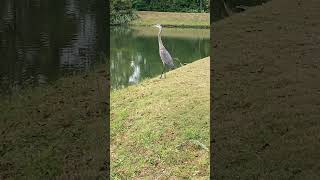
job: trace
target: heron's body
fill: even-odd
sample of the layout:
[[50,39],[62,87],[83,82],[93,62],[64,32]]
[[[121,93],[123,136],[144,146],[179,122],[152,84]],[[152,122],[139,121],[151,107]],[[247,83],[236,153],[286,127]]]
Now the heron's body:
[[154,26],[159,28],[158,38],[159,48],[159,54],[163,64],[163,69],[162,73],[160,77],[161,79],[163,72],[164,74],[165,67],[167,67],[171,69],[175,67],[174,62],[173,64],[173,60],[169,52],[167,51],[162,42],[161,35],[162,29],[161,25],[158,25]]
[[160,50],[159,48],[159,53],[162,61],[164,65],[168,66],[170,68],[174,68],[174,66],[171,55],[169,53],[165,48],[161,48]]

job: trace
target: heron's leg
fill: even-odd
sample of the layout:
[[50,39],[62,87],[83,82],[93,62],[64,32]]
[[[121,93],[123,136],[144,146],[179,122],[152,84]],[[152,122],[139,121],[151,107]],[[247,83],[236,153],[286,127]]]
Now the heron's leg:
[[166,78],[166,73],[169,71],[168,66],[167,68],[165,64],[164,78]]
[[161,79],[165,69],[165,65],[163,65],[163,70],[161,74],[160,79]]

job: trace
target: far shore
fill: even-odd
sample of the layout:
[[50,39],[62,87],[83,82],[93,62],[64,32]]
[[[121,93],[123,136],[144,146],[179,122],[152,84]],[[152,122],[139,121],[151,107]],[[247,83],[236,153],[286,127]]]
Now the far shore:
[[129,25],[134,26],[150,26],[156,24],[160,24],[164,26],[165,27],[171,27],[192,28],[210,28],[210,14],[208,13],[191,13],[169,12],[164,12],[144,11],[137,11],[138,18],[130,23]]

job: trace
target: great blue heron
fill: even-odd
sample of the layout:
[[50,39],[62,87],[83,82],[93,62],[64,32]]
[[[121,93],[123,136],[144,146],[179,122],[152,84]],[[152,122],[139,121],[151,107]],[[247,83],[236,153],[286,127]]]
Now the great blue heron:
[[159,47],[159,51],[160,57],[162,61],[163,65],[163,70],[161,74],[160,78],[161,80],[163,73],[165,77],[165,75],[164,72],[166,67],[170,67],[168,68],[173,69],[175,68],[174,62],[173,64],[173,60],[170,54],[166,49],[163,44],[161,38],[162,26],[159,24],[152,26],[155,27],[159,28],[158,39]]

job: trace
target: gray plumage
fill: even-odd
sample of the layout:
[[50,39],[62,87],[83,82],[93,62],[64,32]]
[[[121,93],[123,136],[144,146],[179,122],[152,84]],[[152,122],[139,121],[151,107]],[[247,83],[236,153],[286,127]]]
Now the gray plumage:
[[170,54],[166,49],[163,44],[161,38],[162,26],[158,24],[153,27],[155,27],[159,28],[158,38],[159,48],[159,54],[163,64],[163,70],[161,75],[160,78],[162,78],[163,73],[165,77],[164,71],[166,67],[171,68],[169,69],[174,69],[175,67],[174,62],[173,64],[173,60]]
[[161,48],[163,49],[159,49],[159,52],[161,59],[165,65],[166,65],[171,68],[174,68],[174,66],[171,55],[170,54],[165,48]]

